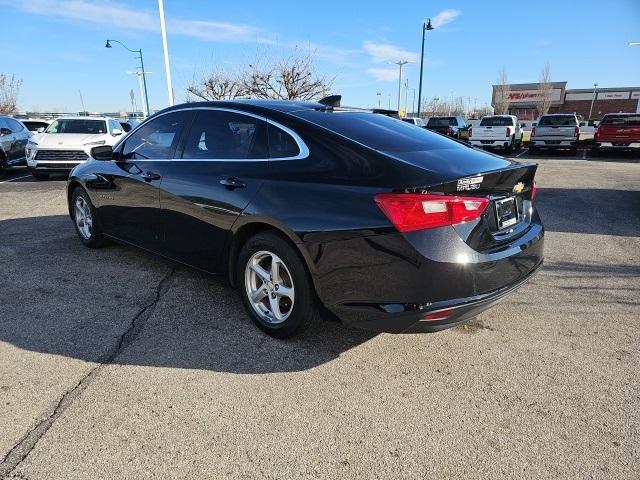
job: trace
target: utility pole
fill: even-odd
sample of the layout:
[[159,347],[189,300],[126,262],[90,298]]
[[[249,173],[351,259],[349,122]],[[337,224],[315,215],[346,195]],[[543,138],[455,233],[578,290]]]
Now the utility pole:
[[164,11],[163,0],[158,0],[161,30],[163,48],[165,68],[168,94],[169,106],[174,106],[174,98],[173,91],[170,68],[169,57],[166,34],[166,29]]
[[378,98],[378,108],[381,108],[381,92],[377,92],[377,94],[376,94]]
[[594,102],[596,98],[596,94],[598,83],[594,83],[594,87],[591,105],[590,106],[589,116],[588,120],[591,120],[592,112],[594,104]]
[[402,67],[407,64],[413,62],[406,60],[400,60],[396,62],[393,63],[399,66],[399,72],[398,93],[398,98],[397,105],[398,113],[400,112],[401,106],[401,97],[402,75]]
[[418,97],[418,105],[417,116],[420,117],[421,108],[423,72],[424,54],[425,36],[426,32],[434,29],[429,18],[426,24],[423,21],[422,38],[421,56],[420,71],[420,75]]
[[81,90],[78,90],[81,102],[83,112],[85,113],[87,112],[85,106],[83,99],[83,98]]
[[409,81],[407,77],[405,80],[405,116],[407,116],[408,112],[408,97]]
[[137,53],[140,61],[140,74],[142,77],[142,82],[143,92],[142,99],[143,97],[145,102],[146,108],[146,116],[150,115],[150,110],[149,105],[147,87],[146,82],[146,78],[143,60],[142,51],[141,49],[133,50],[129,48],[121,42],[117,40],[108,39],[106,43],[105,48],[112,48],[111,42],[117,43],[127,50],[133,53]]
[[[146,74],[151,74],[154,72],[147,71],[143,72],[139,70],[134,71],[128,71],[127,74],[134,74],[138,76],[139,85],[141,97],[144,98],[146,91],[146,85],[144,81]],[[148,103],[142,102],[142,108],[144,117],[149,117],[150,113],[148,109]],[[146,109],[145,107],[146,104]]]

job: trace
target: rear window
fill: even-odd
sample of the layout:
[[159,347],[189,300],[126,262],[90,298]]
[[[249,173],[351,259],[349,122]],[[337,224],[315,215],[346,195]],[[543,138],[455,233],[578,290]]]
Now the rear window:
[[640,125],[640,115],[606,115],[602,120],[600,124],[603,125],[631,125],[636,126]]
[[500,127],[505,126],[513,126],[513,119],[510,117],[485,117],[480,121],[480,126],[496,126]]
[[381,151],[398,152],[407,152],[429,150],[440,148],[466,148],[455,142],[433,132],[413,126],[400,120],[383,115],[363,112],[338,112],[307,110],[295,112],[295,115],[357,142]]
[[577,126],[578,124],[575,116],[569,115],[554,115],[552,116],[543,116],[540,120],[538,124],[540,126]]
[[427,127],[444,127],[453,126],[457,125],[456,118],[454,117],[433,117],[428,120]]

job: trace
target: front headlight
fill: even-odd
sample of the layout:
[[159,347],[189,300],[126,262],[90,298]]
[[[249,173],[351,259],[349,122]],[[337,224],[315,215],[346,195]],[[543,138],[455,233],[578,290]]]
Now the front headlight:
[[102,140],[98,141],[90,142],[83,144],[86,146],[96,146],[103,145],[107,142],[105,140]]
[[37,152],[38,144],[34,142],[29,141],[26,146],[25,151],[27,159],[33,159],[35,156]]

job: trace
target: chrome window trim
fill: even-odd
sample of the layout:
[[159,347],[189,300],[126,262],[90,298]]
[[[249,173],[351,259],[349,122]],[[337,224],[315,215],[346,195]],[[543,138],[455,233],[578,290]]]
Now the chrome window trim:
[[214,161],[218,162],[253,161],[271,161],[298,160],[308,158],[310,154],[309,148],[298,134],[291,129],[275,121],[260,115],[235,109],[223,107],[212,107],[198,106],[200,107],[183,108],[172,110],[158,114],[148,118],[133,129],[114,145],[114,150],[120,147],[120,143],[124,142],[140,128],[147,124],[149,121],[171,113],[177,112],[199,110],[212,110],[229,112],[249,116],[266,122],[282,130],[293,138],[299,149],[298,155],[287,157],[261,158],[227,159],[220,159],[216,158],[204,159],[175,158],[169,159],[134,159],[120,160],[120,162],[163,162],[170,161],[191,162]]

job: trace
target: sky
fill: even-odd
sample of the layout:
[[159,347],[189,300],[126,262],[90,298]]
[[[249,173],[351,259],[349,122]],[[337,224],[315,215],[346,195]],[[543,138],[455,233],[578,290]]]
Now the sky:
[[[411,106],[419,79],[422,24],[429,17],[436,28],[426,34],[422,98],[463,96],[478,107],[490,103],[491,87],[504,67],[511,83],[535,82],[544,63],[549,61],[552,81],[568,81],[567,88],[613,87],[640,86],[640,46],[628,46],[629,41],[640,41],[640,0],[578,1],[538,0],[534,2],[406,0],[402,1],[264,1],[164,0],[169,52],[176,102],[186,100],[186,87],[212,71],[237,72],[254,62],[274,61],[296,52],[312,53],[319,74],[333,80],[332,91],[343,96],[342,104],[357,107],[397,107],[398,83],[398,60],[414,61],[403,68],[408,82],[408,102]],[[23,82],[18,101],[20,110],[74,112],[82,111],[81,94],[87,111],[116,111],[131,110],[130,90],[140,106],[138,78],[130,73],[139,65],[134,55],[117,45],[104,49],[106,39],[117,39],[132,49],[143,49],[151,109],[166,108],[168,103],[157,0],[0,0],[2,16],[0,73],[18,76]]]

